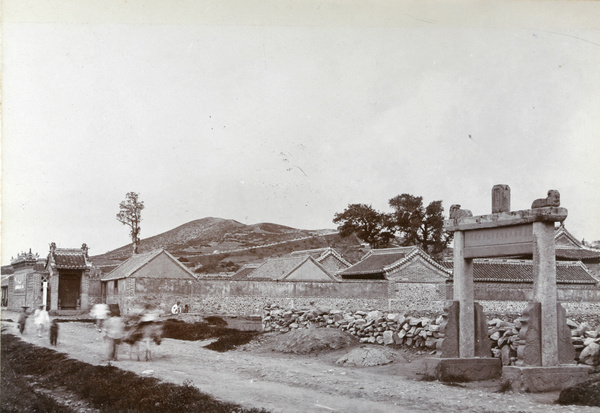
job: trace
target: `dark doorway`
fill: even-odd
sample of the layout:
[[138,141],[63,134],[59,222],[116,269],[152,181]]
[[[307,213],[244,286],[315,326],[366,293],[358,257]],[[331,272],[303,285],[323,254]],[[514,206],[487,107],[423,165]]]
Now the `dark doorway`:
[[58,296],[60,305],[60,309],[77,309],[79,298],[80,300],[80,294],[81,274],[60,274]]

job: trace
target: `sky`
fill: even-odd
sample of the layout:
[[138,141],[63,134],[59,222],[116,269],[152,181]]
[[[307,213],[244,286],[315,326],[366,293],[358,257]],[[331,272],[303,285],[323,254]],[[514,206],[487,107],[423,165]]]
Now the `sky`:
[[570,211],[565,225],[579,239],[600,241],[600,1],[557,1],[305,1],[277,0],[177,1],[7,0],[3,1],[2,58],[2,264],[29,248],[45,257],[52,241],[60,248],[75,248],[86,242],[94,256],[130,243],[129,229],[116,220],[119,204],[130,190],[138,193],[145,206],[140,237],[144,239],[205,216],[233,219],[246,224],[270,222],[302,229],[336,228],[332,217],[352,203],[365,203],[389,213],[388,200],[404,192],[423,197],[425,203],[442,199],[446,214],[451,204],[460,204],[477,215],[491,214],[491,188],[497,183],[511,186],[512,210],[526,209],[553,188],[561,193],[561,205]]

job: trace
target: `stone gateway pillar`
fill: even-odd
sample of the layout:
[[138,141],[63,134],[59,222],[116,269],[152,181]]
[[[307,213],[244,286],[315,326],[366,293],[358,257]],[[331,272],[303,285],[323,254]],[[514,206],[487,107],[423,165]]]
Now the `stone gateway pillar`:
[[472,260],[464,257],[464,231],[456,231],[454,234],[454,248],[453,252],[454,268],[454,300],[458,301],[459,305],[458,323],[459,353],[459,357],[475,357],[475,339],[474,335],[475,327],[474,296],[473,265]]
[[[535,200],[529,210],[510,211],[510,188],[506,185],[496,185],[492,190],[492,214],[476,216],[457,205],[450,206],[450,219],[444,222],[444,230],[454,233],[454,304],[445,306],[450,313],[445,315],[446,322],[441,329],[445,336],[438,345],[442,355],[435,372],[437,379],[444,380],[444,375],[475,380],[493,378],[502,367],[499,359],[492,359],[487,343],[487,333],[482,307],[474,301],[473,259],[526,255],[533,255],[533,301],[524,313],[523,324],[519,337],[518,366],[507,366],[502,371],[503,377],[510,383],[513,390],[535,392],[558,390],[586,379],[588,374],[588,366],[571,366],[575,354],[566,326],[565,311],[557,301],[555,242],[555,223],[564,221],[568,213],[565,208],[560,208],[560,196],[557,190],[549,190],[547,198]],[[473,370],[485,368],[489,374],[483,376]]]
[[555,366],[559,364],[558,350],[557,286],[556,281],[555,234],[554,223],[542,222],[533,222],[533,301],[541,304],[541,366]]

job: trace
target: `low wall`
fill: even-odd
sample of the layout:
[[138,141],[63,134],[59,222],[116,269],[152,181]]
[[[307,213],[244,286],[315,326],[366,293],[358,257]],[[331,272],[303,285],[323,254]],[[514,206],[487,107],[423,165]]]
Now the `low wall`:
[[[202,279],[198,280],[143,278],[129,278],[120,281],[116,292],[108,283],[107,292],[107,304],[118,303],[123,311],[148,304],[158,307],[167,312],[178,300],[192,312],[247,315],[258,314],[266,305],[274,304],[286,307],[317,305],[349,311],[364,309],[399,312],[442,312],[446,300],[452,297],[451,284],[354,280],[341,282],[273,281],[259,281],[220,279]],[[520,283],[475,283],[475,299],[483,305],[486,312],[504,314],[521,314],[532,297],[531,285]],[[581,285],[561,285],[558,290],[559,298],[569,314],[584,314],[600,310],[600,288]]]
[[[182,306],[188,305],[189,311],[203,313],[248,315],[259,314],[266,305],[274,303],[284,306],[302,306],[313,305],[349,309],[369,308],[387,310],[392,306],[407,308],[409,301],[408,297],[388,299],[388,285],[387,281],[333,282],[300,282],[211,280],[202,279],[197,282],[185,283],[170,280],[161,283],[148,279],[129,280],[132,285],[119,287],[119,294],[108,293],[107,303],[111,304],[118,303],[122,311],[128,312],[133,308],[149,304],[168,312],[173,304],[180,300]],[[418,294],[419,299],[423,298],[423,294]],[[413,293],[406,291],[407,296]],[[443,308],[441,301],[438,307]]]

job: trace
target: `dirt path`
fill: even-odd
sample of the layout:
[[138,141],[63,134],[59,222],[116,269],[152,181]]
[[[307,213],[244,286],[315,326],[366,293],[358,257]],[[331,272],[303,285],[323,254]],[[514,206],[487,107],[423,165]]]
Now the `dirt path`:
[[[179,384],[187,380],[203,391],[223,400],[237,403],[247,407],[265,408],[273,412],[502,412],[543,412],[548,411],[600,413],[600,408],[552,405],[558,394],[509,394],[495,393],[500,382],[477,383],[462,387],[449,386],[436,382],[416,381],[414,372],[420,367],[417,361],[396,362],[386,366],[363,368],[339,367],[334,362],[344,351],[317,356],[286,355],[256,351],[236,351],[219,353],[203,348],[202,343],[165,339],[160,346],[153,346],[153,360],[147,363],[131,360],[127,346],[122,346],[119,360],[114,365],[140,374],[151,369],[154,377]],[[101,336],[91,323],[61,323],[58,350],[86,363],[105,364],[105,345]],[[38,338],[29,327],[22,339],[49,348],[48,337]],[[19,335],[15,323],[2,321],[9,331]]]

